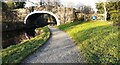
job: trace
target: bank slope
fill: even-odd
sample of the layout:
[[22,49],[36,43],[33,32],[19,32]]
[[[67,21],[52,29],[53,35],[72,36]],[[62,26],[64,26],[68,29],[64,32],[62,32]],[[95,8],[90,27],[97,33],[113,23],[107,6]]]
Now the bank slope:
[[29,40],[24,41],[19,44],[15,45],[11,45],[11,46],[5,49],[3,49],[1,50],[2,54],[1,52],[2,56],[2,64],[5,65],[7,64],[8,65],[11,63],[12,64],[19,63],[27,56],[33,52],[37,49],[44,44],[49,37],[50,36],[50,32],[48,28],[49,27],[45,27],[41,29],[40,27],[38,30],[43,30],[41,34],[33,38],[32,38]]
[[118,63],[119,59],[118,56],[120,56],[118,53],[118,50],[120,50],[120,48],[118,44],[118,40],[119,40],[118,36],[119,30],[118,32],[118,28],[117,26],[113,26],[108,23],[109,22],[101,21],[88,21],[90,22],[86,22],[79,24],[74,24],[79,22],[75,22],[62,25],[59,26],[60,29],[65,31],[69,34],[79,47],[82,53],[86,59],[89,63],[111,63],[109,62],[114,63]]

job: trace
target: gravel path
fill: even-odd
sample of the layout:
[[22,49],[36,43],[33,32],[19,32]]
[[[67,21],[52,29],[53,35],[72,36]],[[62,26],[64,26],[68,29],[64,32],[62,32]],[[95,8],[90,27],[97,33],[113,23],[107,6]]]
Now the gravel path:
[[24,60],[23,61],[22,63],[83,63],[83,59],[84,60],[82,56],[80,54],[79,50],[75,45],[71,38],[64,32],[54,27],[49,26],[50,30],[52,34],[50,38],[45,44],[45,45],[40,48],[35,52],[29,56]]

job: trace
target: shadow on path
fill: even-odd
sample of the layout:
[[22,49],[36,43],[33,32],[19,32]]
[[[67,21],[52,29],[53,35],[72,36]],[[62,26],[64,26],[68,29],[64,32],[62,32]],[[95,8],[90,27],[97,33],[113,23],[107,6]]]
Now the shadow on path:
[[25,59],[24,59],[22,63],[25,63],[23,64],[27,65],[27,63],[83,63],[84,61],[84,59],[80,53],[79,49],[77,48],[75,44],[66,33],[54,27],[50,26],[49,27],[49,28],[51,32],[51,36],[49,40],[43,45],[45,46],[40,47],[37,51],[32,54]]

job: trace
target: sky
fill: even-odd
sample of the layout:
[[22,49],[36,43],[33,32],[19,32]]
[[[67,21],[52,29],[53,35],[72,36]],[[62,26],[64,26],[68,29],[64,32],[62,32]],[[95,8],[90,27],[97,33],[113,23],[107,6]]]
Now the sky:
[[69,2],[75,3],[74,4],[75,7],[77,4],[82,4],[91,6],[93,9],[96,9],[95,2],[96,4],[97,0],[61,0],[62,3],[65,4]]
[[[69,6],[69,4],[73,4],[74,7],[77,6],[78,4],[84,4],[84,5],[88,5],[91,6],[93,8],[93,10],[96,10],[96,7],[95,4],[96,2],[98,2],[98,0],[60,0],[60,1],[64,6]],[[30,3],[29,2],[26,4],[26,7],[32,6],[33,4]],[[41,1],[41,0],[28,0],[37,3],[38,1]],[[100,0],[101,2],[102,0]],[[104,0],[103,0],[104,1]],[[35,5],[34,5],[35,6]]]

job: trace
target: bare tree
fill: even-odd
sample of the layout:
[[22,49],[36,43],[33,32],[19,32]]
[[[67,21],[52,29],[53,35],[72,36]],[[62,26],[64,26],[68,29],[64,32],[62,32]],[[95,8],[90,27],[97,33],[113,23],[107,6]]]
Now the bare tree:
[[106,2],[108,1],[105,0],[104,5],[104,14],[105,20],[106,22],[107,16],[106,6]]
[[60,6],[61,5],[60,0],[47,0],[45,1],[47,5],[54,6]]

